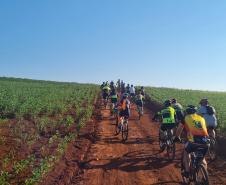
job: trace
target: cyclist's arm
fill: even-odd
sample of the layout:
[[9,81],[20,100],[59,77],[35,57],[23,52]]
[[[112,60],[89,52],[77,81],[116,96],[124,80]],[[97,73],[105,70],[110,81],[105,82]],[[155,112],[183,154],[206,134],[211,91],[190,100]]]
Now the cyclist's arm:
[[161,112],[157,112],[152,119],[154,121],[160,117],[161,116]]

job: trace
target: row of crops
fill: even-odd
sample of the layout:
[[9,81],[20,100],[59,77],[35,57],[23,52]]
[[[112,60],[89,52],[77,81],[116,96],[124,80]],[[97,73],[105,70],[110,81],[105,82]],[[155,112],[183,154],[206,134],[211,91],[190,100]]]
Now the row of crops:
[[221,131],[225,131],[226,129],[226,110],[225,112],[226,104],[226,92],[212,92],[206,91],[188,90],[184,90],[168,88],[157,88],[149,87],[147,88],[146,89],[146,93],[149,95],[151,99],[159,103],[163,103],[166,99],[176,98],[184,107],[188,105],[194,105],[199,106],[199,103],[202,98],[208,98],[211,105],[215,107],[217,112],[217,116],[219,124],[219,130]]
[[29,185],[35,184],[41,180],[53,167],[60,160],[66,149],[69,142],[75,139],[80,129],[91,117],[94,109],[94,105],[97,100],[99,90],[98,86],[86,84],[66,83],[62,83],[43,81],[38,81],[9,78],[0,78],[0,156],[1,160],[0,165],[0,185],[22,184]]

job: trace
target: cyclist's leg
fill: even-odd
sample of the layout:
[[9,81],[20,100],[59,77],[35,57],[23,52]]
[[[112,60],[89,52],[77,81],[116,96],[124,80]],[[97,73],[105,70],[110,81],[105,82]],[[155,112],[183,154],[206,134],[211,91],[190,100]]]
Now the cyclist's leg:
[[124,114],[125,113],[124,117],[125,115],[125,120],[128,124],[128,122],[130,115],[130,110],[125,110]]
[[162,141],[164,141],[165,134],[164,136],[165,133],[164,133],[166,130],[165,126],[163,124],[160,126],[159,133],[159,139]]
[[184,175],[187,177],[188,176],[190,167],[191,159],[190,153],[193,151],[193,147],[192,143],[188,142],[185,144],[184,154],[183,152],[184,156],[183,154],[183,162],[185,170]]
[[144,109],[142,104],[141,109],[141,113],[143,116],[144,112]]
[[166,128],[165,127],[163,124],[160,126],[159,133],[159,140],[160,150],[164,151],[163,150],[165,149],[166,144],[165,131],[168,129]]
[[208,148],[210,146],[206,145],[207,146],[203,148],[202,153],[204,157],[202,163],[204,166],[207,171],[207,162],[205,158],[206,152],[207,154]]

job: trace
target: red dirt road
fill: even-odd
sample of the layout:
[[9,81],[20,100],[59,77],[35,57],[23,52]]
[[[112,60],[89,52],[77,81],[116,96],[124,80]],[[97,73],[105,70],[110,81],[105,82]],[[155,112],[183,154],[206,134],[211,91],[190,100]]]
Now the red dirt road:
[[[173,163],[168,161],[165,153],[159,153],[158,138],[158,124],[151,121],[152,115],[148,110],[139,122],[138,116],[135,110],[132,110],[132,116],[129,122],[129,139],[124,143],[121,142],[121,135],[115,136],[114,128],[115,129],[114,121],[110,118],[108,109],[102,111],[103,120],[97,125],[97,140],[91,147],[87,156],[87,162],[84,168],[84,174],[80,183],[80,185],[143,185],[172,184],[174,185],[181,184],[180,167],[180,157],[181,149],[177,150],[177,158]],[[218,173],[219,177],[215,175],[210,174],[211,184],[226,184],[224,177],[225,176],[222,172]],[[182,148],[182,146],[177,146],[177,148]],[[218,171],[212,170],[214,172]]]

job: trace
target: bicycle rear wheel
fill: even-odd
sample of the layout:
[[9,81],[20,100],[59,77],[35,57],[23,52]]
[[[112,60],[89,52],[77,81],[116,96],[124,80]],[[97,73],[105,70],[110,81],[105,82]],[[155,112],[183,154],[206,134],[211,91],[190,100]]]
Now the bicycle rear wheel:
[[209,185],[209,182],[208,173],[203,164],[200,164],[196,172],[195,179],[195,185]]
[[217,143],[215,139],[213,138],[211,138],[210,146],[208,150],[208,154],[211,161],[212,159],[212,161],[216,159],[217,157]]
[[115,134],[118,135],[119,134],[121,130],[121,126],[119,127],[120,122],[119,124],[118,120],[117,118],[115,126]]
[[174,143],[171,141],[166,141],[170,143],[167,144],[167,155],[169,160],[174,160],[175,158],[176,148],[175,143]]
[[126,122],[127,123],[123,123],[122,128],[122,140],[125,141],[128,139],[128,123]]

